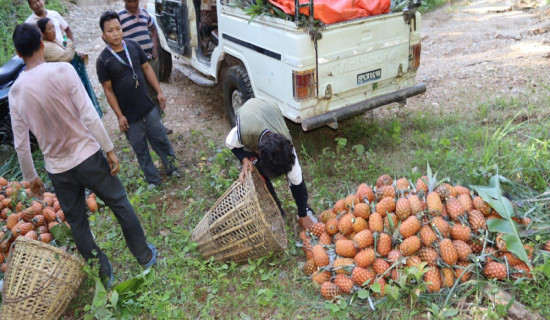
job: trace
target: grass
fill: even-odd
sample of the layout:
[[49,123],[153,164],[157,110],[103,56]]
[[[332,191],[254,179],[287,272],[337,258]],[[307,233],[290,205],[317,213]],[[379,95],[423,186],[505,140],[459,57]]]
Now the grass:
[[[447,289],[440,294],[426,294],[423,286],[413,287],[391,284],[393,295],[370,301],[367,289],[332,303],[321,299],[316,286],[302,273],[301,267],[306,258],[298,245],[293,220],[287,216],[288,250],[245,263],[219,262],[203,259],[190,239],[192,230],[202,216],[239,175],[233,154],[223,147],[222,138],[214,141],[199,131],[180,137],[187,150],[201,150],[188,153],[183,178],[168,181],[158,190],[148,191],[134,156],[126,141],[117,141],[118,154],[123,166],[119,176],[127,188],[130,200],[139,216],[148,238],[159,249],[160,258],[152,276],[147,277],[143,286],[121,302],[138,319],[402,319],[437,318],[477,318],[500,319],[506,315],[506,307],[494,304],[488,298],[494,293],[485,286],[491,284],[475,272],[473,277],[480,280],[457,285],[452,291]],[[414,181],[425,172],[427,160],[440,177],[450,177],[453,183],[465,185],[486,184],[497,171],[511,181],[502,185],[515,201],[518,214],[532,218],[532,232],[523,234],[523,241],[536,246],[535,260],[539,266],[533,273],[537,281],[500,282],[499,286],[512,293],[516,299],[546,318],[550,317],[550,301],[546,298],[550,282],[550,257],[538,250],[541,243],[550,239],[548,212],[548,195],[540,196],[550,186],[550,152],[548,148],[550,117],[538,117],[550,101],[550,89],[542,99],[520,98],[498,98],[470,108],[475,111],[458,114],[424,111],[401,112],[395,117],[366,119],[362,116],[342,122],[338,131],[326,128],[303,134],[298,125],[289,125],[309,189],[311,205],[318,213],[331,207],[335,201],[355,190],[362,181],[372,185],[383,172],[396,177],[406,176]],[[119,227],[111,213],[105,209],[89,218],[98,243],[111,259],[118,281],[127,280],[143,272],[127,248]],[[92,302],[94,285],[92,279],[87,279],[63,319],[82,319]],[[273,181],[290,217],[296,209],[284,177]],[[105,320],[115,308],[105,303],[102,310],[88,315]],[[406,279],[412,279],[418,274],[412,273]]]
[[[15,50],[12,41],[12,36],[15,26],[25,21],[32,13],[32,12],[25,0],[0,0],[0,20],[3,24],[0,24],[0,43],[4,44],[0,49],[0,65],[2,65],[15,55]],[[65,6],[61,0],[45,0],[45,7],[48,9],[57,11],[62,15],[66,10]]]

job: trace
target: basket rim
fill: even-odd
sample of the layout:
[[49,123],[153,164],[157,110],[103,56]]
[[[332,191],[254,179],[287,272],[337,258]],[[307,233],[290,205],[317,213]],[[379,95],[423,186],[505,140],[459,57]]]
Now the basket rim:
[[20,242],[29,244],[34,245],[42,249],[50,251],[61,256],[64,258],[69,259],[78,264],[82,267],[84,267],[86,263],[83,259],[54,246],[40,241],[20,236],[15,239],[14,244]]

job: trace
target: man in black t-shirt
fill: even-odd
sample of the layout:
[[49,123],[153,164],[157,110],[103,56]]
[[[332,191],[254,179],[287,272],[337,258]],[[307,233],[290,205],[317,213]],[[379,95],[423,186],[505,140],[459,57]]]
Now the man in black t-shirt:
[[157,90],[160,107],[164,111],[166,101],[154,72],[149,63],[146,55],[137,42],[122,38],[123,33],[118,14],[113,11],[107,11],[100,17],[100,24],[107,47],[102,51],[96,62],[98,78],[102,85],[108,102],[118,118],[119,129],[125,133],[136,155],[150,188],[161,183],[161,178],[149,154],[148,142],[161,159],[167,175],[180,177],[175,164],[175,154],[161,122],[160,112],[151,99],[147,91],[146,80]]

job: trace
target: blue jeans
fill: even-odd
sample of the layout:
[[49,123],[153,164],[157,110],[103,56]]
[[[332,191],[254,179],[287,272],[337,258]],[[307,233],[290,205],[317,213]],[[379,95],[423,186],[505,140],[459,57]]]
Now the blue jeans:
[[162,180],[158,171],[154,164],[150,155],[148,143],[152,149],[158,154],[168,175],[177,169],[174,164],[175,160],[175,154],[168,138],[164,127],[161,122],[161,118],[159,108],[154,108],[145,116],[139,120],[130,124],[126,136],[136,155],[140,166],[148,183],[159,184]]
[[85,204],[85,187],[96,194],[113,212],[120,225],[128,247],[139,263],[143,265],[148,262],[151,252],[147,245],[145,235],[137,216],[127,197],[126,191],[118,177],[110,175],[110,168],[107,161],[102,152],[98,151],[80,164],[65,172],[57,174],[48,173],[61,207],[70,226],[77,247],[85,260],[100,258],[100,270],[104,275],[108,274],[108,259],[95,242],[89,224]]

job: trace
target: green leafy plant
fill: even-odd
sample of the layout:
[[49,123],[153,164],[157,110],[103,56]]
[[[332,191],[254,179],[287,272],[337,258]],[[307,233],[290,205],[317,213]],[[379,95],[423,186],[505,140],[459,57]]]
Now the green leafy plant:
[[131,306],[141,286],[145,283],[147,279],[154,278],[155,274],[154,269],[147,269],[136,277],[127,280],[117,285],[109,291],[107,291],[97,273],[93,268],[86,266],[84,270],[94,282],[95,286],[95,291],[92,304],[84,306],[84,311],[88,312],[84,317],[85,320],[101,319],[119,319],[124,320],[133,318],[132,310]]
[[489,186],[484,186],[474,185],[472,187],[483,199],[486,202],[505,219],[492,219],[487,222],[488,229],[492,232],[503,233],[503,239],[506,243],[507,249],[523,261],[530,265],[530,262],[524,247],[520,238],[517,223],[511,219],[514,217],[514,210],[513,205],[510,200],[502,195],[502,191],[500,187],[500,180],[507,181],[507,179],[499,175],[497,169],[497,174],[490,179]]

